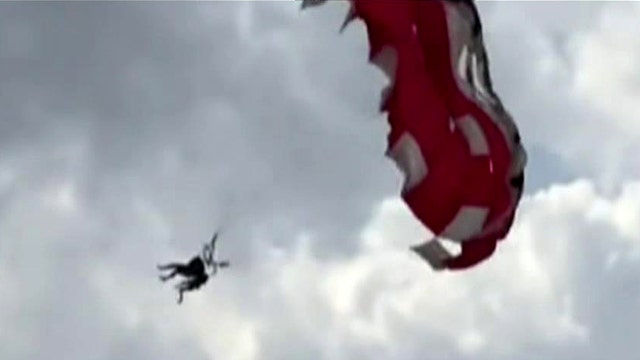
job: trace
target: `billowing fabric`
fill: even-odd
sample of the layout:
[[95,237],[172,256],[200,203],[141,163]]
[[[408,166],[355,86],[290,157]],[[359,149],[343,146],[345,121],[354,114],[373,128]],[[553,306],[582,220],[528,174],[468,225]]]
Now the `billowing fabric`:
[[[461,253],[457,256],[437,254],[443,268],[462,269],[475,265],[489,257],[495,250],[498,241],[506,237],[512,225],[523,188],[526,153],[520,142],[517,126],[493,90],[488,69],[488,61],[482,38],[482,26],[474,2],[464,0],[350,0],[352,8],[347,20],[360,19],[365,23],[370,47],[370,61],[382,69],[391,82],[383,92],[380,110],[387,113],[390,128],[387,154],[403,172],[405,179],[401,196],[412,212],[436,237],[426,243],[447,239],[461,244]],[[429,252],[416,247],[416,252],[432,263]],[[323,2],[317,0],[306,5],[317,5]]]

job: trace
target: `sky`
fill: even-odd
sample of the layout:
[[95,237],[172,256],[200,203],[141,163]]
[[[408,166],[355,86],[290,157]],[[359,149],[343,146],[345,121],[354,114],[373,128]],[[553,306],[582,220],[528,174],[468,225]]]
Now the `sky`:
[[[288,1],[220,2],[0,2],[0,318],[0,360],[64,360],[173,359],[206,360],[479,359],[637,359],[640,324],[640,79],[640,4],[636,2],[479,2],[495,88],[516,120],[529,155],[526,189],[513,229],[491,260],[472,270],[458,273],[434,272],[407,248],[423,240],[426,232],[397,198],[402,179],[393,163],[385,157],[387,125],[376,106],[386,79],[367,60],[368,46],[362,22],[355,22],[342,34],[337,33],[348,6],[338,0],[300,13],[298,3]],[[222,230],[217,254],[233,264],[178,306],[172,285],[158,281],[157,263],[190,259],[217,228]]]

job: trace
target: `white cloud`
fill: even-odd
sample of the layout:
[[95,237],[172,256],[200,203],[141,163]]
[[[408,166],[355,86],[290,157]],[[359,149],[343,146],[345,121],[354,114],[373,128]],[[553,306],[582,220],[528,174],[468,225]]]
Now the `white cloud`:
[[[625,204],[640,203],[640,193],[626,190],[617,197],[609,198],[597,193],[593,184],[585,179],[573,183],[555,186],[524,198],[521,210],[512,233],[490,261],[473,270],[459,273],[433,273],[405,248],[406,243],[394,237],[406,236],[417,241],[422,232],[416,231],[419,226],[403,205],[394,201],[385,201],[364,232],[359,255],[352,259],[326,262],[315,259],[302,247],[291,255],[273,275],[282,303],[274,308],[274,313],[286,312],[286,318],[269,318],[274,333],[286,339],[296,338],[301,328],[315,334],[322,347],[328,346],[338,336],[344,341],[359,344],[365,349],[381,348],[385,354],[398,354],[407,343],[418,342],[427,335],[448,340],[437,349],[429,349],[428,342],[409,351],[407,359],[426,353],[443,356],[450,351],[492,358],[515,358],[528,348],[543,346],[555,347],[568,346],[579,352],[588,345],[592,336],[602,336],[601,331],[612,331],[616,329],[602,329],[592,334],[602,324],[580,316],[586,305],[579,290],[581,286],[591,286],[595,292],[602,283],[576,284],[576,277],[584,273],[600,273],[612,270],[606,265],[610,251],[621,251],[620,245],[627,243],[627,253],[640,250],[640,242],[628,243],[624,238],[628,228],[640,222],[638,214],[620,219],[617,209]],[[617,296],[611,294],[604,296],[601,307],[616,306]],[[637,265],[633,257],[623,256],[626,263]],[[579,248],[598,249],[604,252],[582,252]],[[628,183],[627,189],[637,189],[638,183]],[[580,254],[588,254],[589,259],[579,259]],[[586,269],[584,262],[595,264]],[[627,359],[630,353],[622,353]]]
[[581,36],[576,36],[575,52],[575,81],[574,85],[579,95],[593,107],[611,116],[610,121],[605,126],[614,126],[620,135],[638,136],[640,132],[640,126],[634,119],[640,118],[640,106],[637,101],[640,96],[640,80],[637,69],[640,64],[640,47],[636,40],[640,34],[640,27],[635,23],[640,13],[640,5],[633,3],[628,3],[621,6],[612,6],[606,7],[593,28]]
[[492,7],[486,13],[485,22],[493,72],[499,93],[506,99],[507,107],[513,111],[521,127],[525,143],[533,152],[530,168],[561,173],[558,169],[547,169],[537,161],[537,149],[541,148],[565,160],[559,166],[570,169],[574,173],[594,179],[599,185],[611,190],[616,188],[620,179],[630,179],[638,176],[640,167],[636,154],[640,151],[637,139],[640,135],[640,128],[635,120],[640,114],[636,69],[640,64],[640,48],[635,40],[640,29],[635,20],[640,8],[636,3],[612,3],[553,4],[551,11],[540,4],[528,4],[514,3]]

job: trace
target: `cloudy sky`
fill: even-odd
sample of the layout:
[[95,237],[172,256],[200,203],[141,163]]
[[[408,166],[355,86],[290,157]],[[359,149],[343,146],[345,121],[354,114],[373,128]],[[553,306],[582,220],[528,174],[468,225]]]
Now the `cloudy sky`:
[[[363,24],[355,22],[342,36],[337,33],[347,5],[336,1],[300,14],[296,2],[226,2],[0,3],[0,359],[7,360],[139,360],[422,359],[636,359],[640,348],[640,132],[640,5],[635,2],[480,2],[496,89],[518,121],[530,158],[526,193],[513,231],[490,262],[465,273],[434,273],[405,247],[421,241],[426,233],[396,198],[401,179],[394,165],[384,157],[387,128],[384,117],[376,112],[379,93],[385,83],[381,73],[366,62],[368,49]],[[218,250],[233,266],[177,307],[173,288],[157,280],[156,263],[190,258],[220,225],[225,229]]]

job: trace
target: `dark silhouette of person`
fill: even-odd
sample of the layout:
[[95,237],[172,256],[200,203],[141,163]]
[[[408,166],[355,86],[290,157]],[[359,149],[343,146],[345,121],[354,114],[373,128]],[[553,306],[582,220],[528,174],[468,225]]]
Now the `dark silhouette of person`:
[[184,292],[193,291],[198,289],[204,285],[208,280],[209,276],[206,271],[207,267],[211,267],[212,271],[211,275],[215,275],[219,269],[230,267],[229,261],[217,261],[214,259],[215,255],[215,244],[218,237],[217,231],[212,238],[210,243],[205,245],[201,255],[195,256],[187,263],[171,263],[164,265],[158,265],[159,271],[171,271],[167,274],[159,277],[164,282],[180,274],[185,279],[175,286],[179,293],[178,302],[181,305]]
[[171,263],[164,265],[158,265],[158,269],[163,271],[166,270],[172,270],[169,274],[165,275],[161,275],[160,278],[162,281],[166,281],[176,276],[176,275],[180,275],[189,278],[198,276],[202,274],[206,274],[205,269],[205,265],[203,261],[199,256],[194,256],[187,264],[179,263]]
[[179,263],[171,263],[164,265],[158,265],[158,269],[162,271],[170,270],[170,273],[160,276],[160,279],[164,282],[178,275],[182,276],[187,279],[180,282],[176,287],[179,292],[178,303],[181,304],[183,300],[183,296],[184,292],[191,291],[198,289],[206,283],[209,277],[206,271],[205,265],[203,261],[199,256],[195,256],[187,264]]

